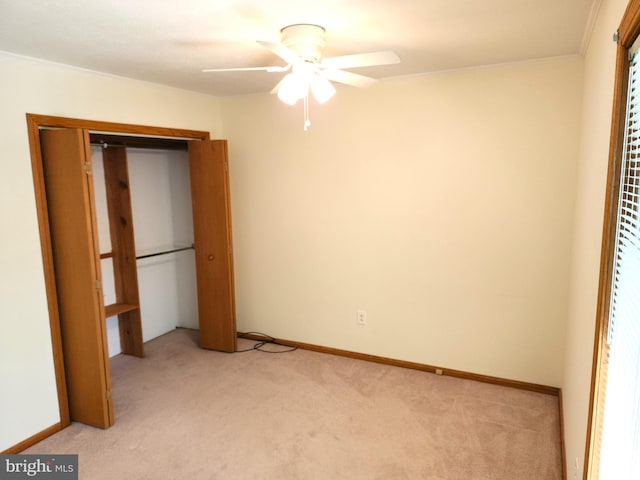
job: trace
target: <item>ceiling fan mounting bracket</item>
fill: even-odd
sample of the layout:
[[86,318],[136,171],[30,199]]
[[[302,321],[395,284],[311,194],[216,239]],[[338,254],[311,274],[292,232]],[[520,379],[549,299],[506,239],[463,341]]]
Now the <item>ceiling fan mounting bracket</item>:
[[281,29],[281,40],[284,45],[301,57],[304,61],[315,63],[319,61],[325,44],[325,29],[321,26],[310,24],[292,24]]

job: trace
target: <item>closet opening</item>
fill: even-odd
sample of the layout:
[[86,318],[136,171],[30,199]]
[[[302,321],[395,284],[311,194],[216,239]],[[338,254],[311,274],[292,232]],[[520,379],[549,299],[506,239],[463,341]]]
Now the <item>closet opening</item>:
[[235,309],[227,149],[226,140],[210,140],[208,132],[144,126],[27,114],[31,156],[60,413],[60,428],[67,426],[72,420],[107,429],[114,422],[109,357],[121,353],[144,357],[143,342],[179,326],[198,329],[200,347],[230,352],[236,349]]
[[[104,298],[109,357],[126,352],[121,342],[121,324],[125,315],[136,315],[135,310],[139,307],[143,343],[179,327],[198,329],[197,295],[188,147],[187,141],[181,140],[137,137],[90,133],[91,155],[102,278],[102,290]],[[108,189],[122,190],[117,181],[126,181],[129,185],[131,218],[126,220],[132,224],[134,246],[131,250],[135,256],[135,277],[125,281],[138,284],[138,295],[130,302],[121,302],[125,298],[131,298],[134,293],[131,287],[122,285],[126,267],[118,257],[118,237],[111,228],[119,229],[124,212],[114,212],[114,193]],[[118,160],[115,156],[126,156],[126,180],[108,181],[109,163]]]

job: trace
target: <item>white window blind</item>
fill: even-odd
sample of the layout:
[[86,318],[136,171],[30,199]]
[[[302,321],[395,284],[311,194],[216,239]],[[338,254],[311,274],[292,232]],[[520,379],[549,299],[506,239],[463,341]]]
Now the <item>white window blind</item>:
[[635,52],[630,61],[629,79],[623,154],[620,177],[616,232],[614,246],[608,334],[609,349],[600,458],[600,480],[611,480],[640,479],[640,218],[640,56]]

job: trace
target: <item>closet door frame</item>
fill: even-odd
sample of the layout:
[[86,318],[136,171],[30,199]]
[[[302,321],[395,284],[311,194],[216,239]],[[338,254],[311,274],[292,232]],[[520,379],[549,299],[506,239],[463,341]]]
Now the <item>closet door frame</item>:
[[39,231],[50,326],[54,366],[57,389],[60,419],[60,423],[47,430],[47,434],[52,434],[68,426],[71,422],[66,382],[57,294],[53,263],[53,254],[47,203],[40,136],[40,129],[84,129],[93,132],[104,132],[145,137],[160,137],[187,140],[210,140],[210,132],[99,121],[52,116],[26,113],[28,131]]

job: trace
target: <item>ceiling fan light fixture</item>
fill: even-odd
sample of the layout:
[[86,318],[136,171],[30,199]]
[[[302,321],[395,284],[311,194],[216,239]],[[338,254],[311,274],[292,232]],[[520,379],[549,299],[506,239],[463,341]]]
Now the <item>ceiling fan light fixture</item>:
[[310,88],[314,97],[318,103],[323,104],[333,97],[336,92],[336,90],[329,80],[319,75],[313,75],[310,82]]
[[297,72],[293,72],[286,75],[281,84],[277,94],[279,99],[285,103],[291,105],[295,105],[298,100],[303,98],[308,94],[309,82],[305,76]]

